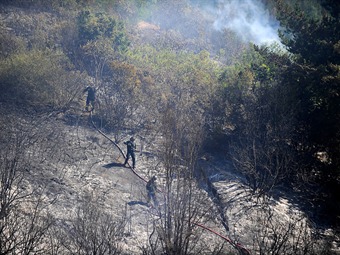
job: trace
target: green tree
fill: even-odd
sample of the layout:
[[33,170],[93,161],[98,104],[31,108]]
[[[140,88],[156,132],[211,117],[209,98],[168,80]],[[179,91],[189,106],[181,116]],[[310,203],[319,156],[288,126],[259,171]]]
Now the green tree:
[[129,41],[127,37],[123,23],[121,21],[117,21],[115,18],[104,13],[94,13],[88,10],[84,10],[77,16],[78,30],[78,36],[80,51],[83,58],[83,64],[90,75],[95,77],[97,87],[102,79],[104,70],[108,62],[120,57],[127,51],[129,45]]
[[122,52],[126,51],[129,45],[129,41],[126,35],[124,25],[121,21],[118,21],[114,18],[104,13],[94,13],[91,11],[85,10],[80,13],[77,18],[79,29],[79,38],[81,46],[85,45],[89,42],[97,40],[101,38],[109,38],[111,41],[111,46],[115,51]]
[[284,68],[282,82],[296,102],[296,115],[297,121],[295,143],[301,156],[301,165],[305,165],[306,171],[314,173],[318,178],[318,183],[322,188],[318,196],[328,205],[327,213],[334,212],[334,216],[339,215],[340,205],[334,201],[339,201],[339,192],[335,191],[339,188],[340,166],[340,113],[339,109],[340,101],[340,34],[339,3],[335,1],[322,1],[325,7],[323,17],[319,19],[311,19],[300,10],[293,9],[279,1],[279,17],[284,28],[280,35],[292,56],[292,64]]

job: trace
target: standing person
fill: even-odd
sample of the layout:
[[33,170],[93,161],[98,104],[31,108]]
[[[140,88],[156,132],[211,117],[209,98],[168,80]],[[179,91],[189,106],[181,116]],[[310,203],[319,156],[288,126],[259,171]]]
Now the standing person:
[[127,151],[126,158],[124,164],[125,167],[127,163],[131,155],[132,161],[132,167],[135,168],[135,163],[136,161],[135,156],[136,144],[134,142],[134,137],[131,137],[129,141],[124,142],[127,146]]
[[88,94],[87,93],[86,106],[86,111],[89,111],[89,106],[91,105],[91,109],[90,111],[93,111],[94,109],[95,95],[96,91],[95,88],[93,88],[89,86],[83,91],[83,93],[87,92]]
[[147,182],[146,186],[147,194],[148,195],[147,202],[149,204],[151,200],[153,201],[155,206],[159,206],[158,205],[157,199],[155,194],[156,192],[157,187],[156,186],[156,176],[154,176]]

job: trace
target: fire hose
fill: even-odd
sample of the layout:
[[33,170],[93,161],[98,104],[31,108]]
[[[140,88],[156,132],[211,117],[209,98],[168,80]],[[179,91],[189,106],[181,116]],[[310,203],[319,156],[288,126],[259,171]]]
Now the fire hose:
[[[212,233],[218,236],[230,244],[238,251],[240,255],[251,255],[250,251],[245,248],[239,243],[234,241],[230,238],[219,233],[214,230],[203,225],[195,221],[194,225],[199,227]],[[94,128],[103,136],[107,139],[117,148],[124,158],[126,158],[124,153],[122,149],[118,146],[118,144],[114,141],[96,126],[93,120],[92,116],[92,112],[91,110],[90,115],[91,122]],[[128,163],[129,167],[130,170],[139,178],[146,183],[148,182],[147,180],[137,173],[135,169]],[[161,191],[159,191],[163,193],[165,192]]]

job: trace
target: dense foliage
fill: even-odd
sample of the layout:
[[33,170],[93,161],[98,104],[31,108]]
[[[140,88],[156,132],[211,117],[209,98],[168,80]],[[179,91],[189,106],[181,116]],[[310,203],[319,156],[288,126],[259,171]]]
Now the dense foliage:
[[340,59],[339,4],[331,1],[324,1],[328,14],[317,20],[311,19],[302,12],[282,7],[281,20],[286,28],[282,33],[282,37],[288,49],[294,56],[293,62],[282,71],[283,83],[290,95],[295,98],[296,106],[295,112],[296,116],[295,130],[296,134],[294,142],[299,148],[300,165],[307,171],[317,176],[315,180],[321,189],[317,197],[321,194],[326,197],[321,202],[327,204],[324,213],[335,212],[332,218],[336,221],[340,208],[338,203],[339,199],[338,195],[340,167],[340,135],[339,131],[340,121],[340,113],[338,107],[340,103],[339,90],[340,78]]

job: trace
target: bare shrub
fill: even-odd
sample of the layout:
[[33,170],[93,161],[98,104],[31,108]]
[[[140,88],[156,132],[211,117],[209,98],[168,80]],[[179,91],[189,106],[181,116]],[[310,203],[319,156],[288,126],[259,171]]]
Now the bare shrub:
[[[195,223],[205,223],[215,216],[211,206],[206,200],[206,194],[199,190],[196,183],[193,179],[185,178],[179,178],[172,181],[172,185],[168,184],[164,196],[159,199],[161,203],[152,210],[154,214],[153,218],[153,229],[149,237],[149,248],[144,250],[144,254],[167,254],[171,255],[198,254],[224,254],[225,248],[221,240],[212,238],[203,231],[205,230],[201,228]],[[209,244],[206,240],[210,240]]]
[[269,192],[276,188],[295,174],[298,167],[296,164],[296,153],[290,143],[293,131],[294,114],[291,108],[285,102],[286,98],[281,96],[279,92],[274,93],[273,91],[267,88],[259,88],[254,92],[250,91],[244,92],[245,94],[242,105],[238,111],[239,119],[235,124],[236,126],[230,147],[231,155],[235,168],[245,175],[248,184],[254,191],[261,194]]
[[275,211],[269,207],[267,207],[257,211],[256,227],[252,230],[254,241],[254,250],[256,254],[263,255],[271,254],[278,255],[308,255],[321,254],[320,252],[323,248],[313,231],[315,231],[305,217],[296,213],[291,213],[289,218],[286,217]]
[[[207,236],[203,229],[198,226],[197,223],[205,223],[215,218],[217,213],[213,211],[213,205],[207,198],[207,194],[199,188],[197,183],[194,177],[196,161],[199,154],[202,138],[202,133],[203,127],[198,120],[201,118],[199,111],[189,110],[191,104],[187,101],[180,102],[183,107],[174,108],[170,105],[164,110],[162,122],[163,142],[161,149],[162,164],[164,167],[164,174],[162,173],[164,185],[159,194],[159,205],[155,205],[152,211],[154,215],[153,226],[153,230],[149,237],[149,245],[148,249],[144,249],[144,254],[171,254],[175,255],[196,254],[224,254],[225,250],[223,243],[218,240],[213,241]],[[208,244],[206,240],[212,241]]]
[[0,187],[0,254],[47,254],[49,246],[45,243],[48,236],[48,229],[54,224],[54,219],[49,214],[45,207],[45,200],[41,188],[33,188],[29,180],[28,176],[33,168],[25,157],[24,151],[28,148],[27,140],[28,134],[15,130],[15,126],[11,124],[11,119],[7,119],[6,125],[2,125],[1,142],[0,165],[0,179],[1,177]]
[[[106,213],[97,201],[91,196],[83,198],[84,199],[77,208],[70,222],[64,227],[62,231],[67,238],[63,238],[60,242],[64,250],[65,254],[87,254],[110,255],[122,254],[122,251],[118,243],[123,239],[126,221],[125,214],[116,218],[113,217],[112,214]],[[59,235],[61,238],[63,235]]]

